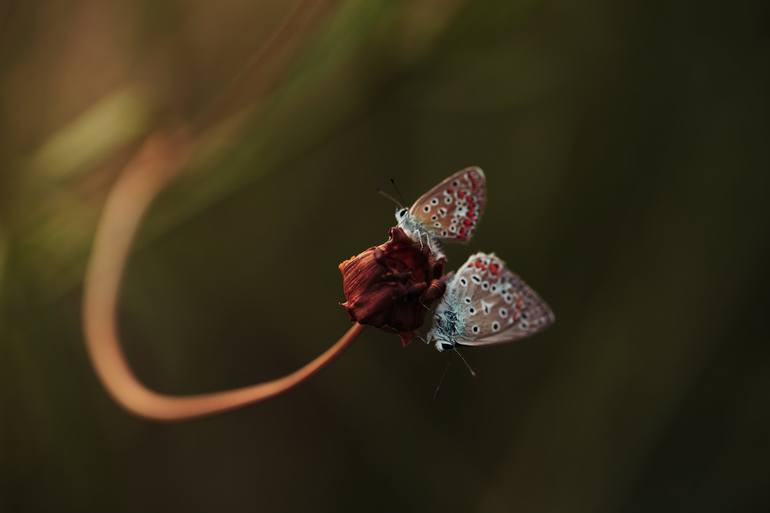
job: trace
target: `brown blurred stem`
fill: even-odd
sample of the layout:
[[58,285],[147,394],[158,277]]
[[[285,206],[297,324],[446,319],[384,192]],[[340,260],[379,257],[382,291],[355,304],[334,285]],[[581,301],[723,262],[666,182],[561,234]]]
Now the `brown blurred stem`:
[[288,390],[307,379],[327,364],[351,343],[364,327],[356,323],[330,348],[299,370],[275,380],[242,388],[207,394],[188,396],[173,396],[161,394],[149,389],[138,380],[130,368],[120,347],[116,318],[117,299],[121,280],[133,239],[140,222],[155,197],[182,167],[186,159],[186,144],[182,135],[174,138],[158,135],[148,139],[141,150],[120,176],[110,192],[98,227],[85,281],[84,304],[84,321],[87,349],[93,365],[103,385],[117,402],[134,414],[154,420],[165,421],[183,420],[233,409],[270,398]]
[[245,90],[264,94],[298,42],[292,36],[301,31],[323,12],[324,1],[301,0],[267,40],[267,44],[256,53],[228,90],[199,121],[193,130],[159,131],[150,135],[122,171],[109,193],[98,225],[85,279],[83,320],[88,354],[99,378],[111,396],[121,405],[136,415],[159,421],[183,420],[233,409],[273,397],[298,385],[329,363],[353,341],[364,327],[356,323],[329,349],[297,371],[272,381],[236,389],[192,396],[170,396],[153,391],[140,382],[130,368],[120,346],[116,318],[117,301],[122,277],[136,230],[153,200],[184,167],[195,147],[205,139],[208,131],[221,119],[249,102],[243,99]]

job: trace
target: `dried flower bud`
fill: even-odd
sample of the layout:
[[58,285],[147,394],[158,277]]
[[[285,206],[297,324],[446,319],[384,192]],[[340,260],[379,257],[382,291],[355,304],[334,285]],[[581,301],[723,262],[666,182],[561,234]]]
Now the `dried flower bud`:
[[416,243],[399,228],[390,228],[389,240],[382,245],[370,248],[358,255],[339,264],[343,279],[343,288],[346,301],[342,305],[348,312],[352,320],[399,333],[404,346],[410,343],[415,331],[421,326],[431,304],[443,295],[445,286],[442,276],[445,262],[443,258],[437,259],[427,246],[423,247]]

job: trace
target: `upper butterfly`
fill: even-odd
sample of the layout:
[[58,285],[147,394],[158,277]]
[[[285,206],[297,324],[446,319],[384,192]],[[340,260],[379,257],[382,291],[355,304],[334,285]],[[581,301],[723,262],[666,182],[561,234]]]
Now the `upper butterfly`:
[[435,312],[433,326],[427,335],[427,342],[434,340],[437,351],[452,350],[458,344],[468,346],[479,346],[509,342],[540,332],[554,322],[555,316],[547,304],[522,280],[508,269],[505,263],[493,254],[479,252],[471,256],[448,282],[445,294]]
[[478,167],[472,166],[457,172],[444,180],[417,199],[409,209],[399,207],[396,212],[397,224],[413,239],[421,242],[426,241],[431,250],[441,256],[439,240],[453,240],[466,243],[472,237],[486,205],[486,184],[484,172]]

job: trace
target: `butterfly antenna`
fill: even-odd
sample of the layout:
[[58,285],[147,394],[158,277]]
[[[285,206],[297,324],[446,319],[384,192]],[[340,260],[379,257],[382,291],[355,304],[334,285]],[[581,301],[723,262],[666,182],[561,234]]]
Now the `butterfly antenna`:
[[378,194],[379,194],[396,204],[399,208],[404,208],[403,204],[394,197],[383,190],[378,188],[377,190]]
[[471,376],[476,377],[476,373],[459,351],[456,347],[453,347],[454,352],[458,355],[465,365],[469,371],[471,375]]
[[396,194],[401,201],[403,203],[407,203],[404,201],[404,197],[400,190],[397,186],[395,180],[391,176],[390,180],[390,184],[391,183],[396,193]]
[[451,360],[447,358],[447,363],[442,373],[439,381],[435,389],[433,396],[433,400],[435,401],[438,395],[440,389],[446,376],[448,371],[451,364]]

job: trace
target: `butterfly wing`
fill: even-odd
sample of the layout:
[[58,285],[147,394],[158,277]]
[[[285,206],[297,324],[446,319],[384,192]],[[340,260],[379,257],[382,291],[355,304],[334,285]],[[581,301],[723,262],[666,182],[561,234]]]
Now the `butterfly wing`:
[[467,262],[460,268],[452,281],[450,293],[455,297],[454,304],[458,305],[458,318],[462,319],[462,331],[456,341],[459,345],[480,346],[509,342],[532,335],[543,330],[554,322],[555,316],[549,307],[529,285],[508,269],[504,262],[493,254],[477,253],[469,258]]
[[470,240],[484,211],[486,203],[486,186],[485,175],[481,169],[475,166],[463,169],[450,176],[417,199],[409,211],[410,216],[435,238],[463,242]]

